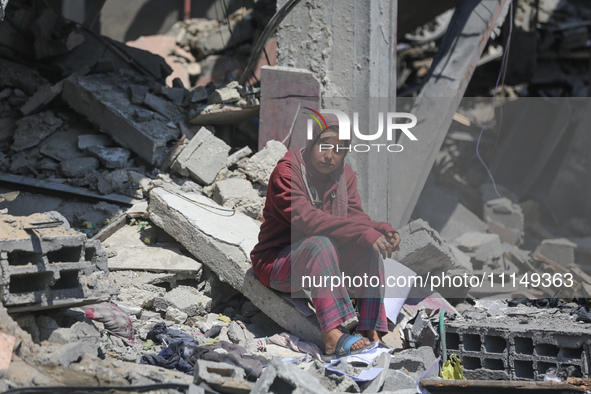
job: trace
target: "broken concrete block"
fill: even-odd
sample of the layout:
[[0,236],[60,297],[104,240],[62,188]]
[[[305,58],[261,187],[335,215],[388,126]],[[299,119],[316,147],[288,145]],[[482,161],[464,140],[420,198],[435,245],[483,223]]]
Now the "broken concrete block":
[[412,392],[416,392],[416,382],[415,378],[411,377],[403,368],[399,370],[389,370],[386,377],[385,382],[382,388],[382,392],[398,392],[398,390],[411,389],[415,390]]
[[156,297],[154,300],[154,309],[161,311],[166,311],[170,306],[188,314],[188,316],[204,315],[210,311],[211,305],[211,299],[198,291],[195,288],[187,286],[178,286],[169,292],[163,297]]
[[281,393],[304,394],[322,394],[329,393],[322,386],[320,382],[313,376],[301,370],[296,366],[288,362],[284,363],[278,360],[273,359],[258,380],[252,390],[251,394]]
[[111,145],[113,141],[108,135],[100,134],[85,134],[78,137],[78,145],[77,145],[80,150],[84,150],[92,146],[107,147]]
[[502,242],[505,242],[514,245],[519,245],[523,242],[524,228],[524,216],[521,207],[517,204],[513,203],[507,198],[503,197],[489,200],[485,202],[483,213],[484,220],[488,223],[489,229],[492,233],[498,234]]
[[144,104],[148,107],[153,110],[167,119],[172,120],[169,114],[173,112],[171,107],[171,103],[164,99],[160,97],[154,95],[148,92],[144,98]]
[[203,101],[207,100],[209,95],[205,86],[198,86],[191,91],[190,96],[191,103],[194,103]]
[[470,256],[463,252],[454,245],[452,244],[448,244],[448,246],[452,252],[454,256],[459,267],[463,268],[469,272],[473,272],[473,265],[472,265]]
[[231,103],[239,101],[241,97],[237,89],[230,87],[224,87],[215,90],[209,97],[209,102],[213,104],[227,103]]
[[144,103],[144,100],[149,90],[150,89],[146,86],[140,85],[129,85],[128,89],[131,103],[136,105],[140,105]]
[[436,273],[443,272],[456,267],[458,265],[452,252],[436,231],[430,227],[428,223],[419,219],[408,224],[398,231],[401,237],[400,250],[393,255],[393,259],[403,264],[421,276],[431,273]]
[[435,362],[435,355],[432,348],[427,346],[423,346],[416,349],[407,349],[393,354],[390,363],[390,369],[393,370],[405,369],[411,373],[419,375]]
[[246,381],[245,378],[246,374],[243,368],[226,363],[203,360],[196,360],[194,375],[194,383],[197,384],[205,383],[214,390],[224,393],[249,394],[253,388],[253,383]]
[[174,307],[170,306],[166,309],[165,314],[165,319],[171,321],[175,323],[182,324],[187,320],[188,316],[188,314]]
[[185,177],[189,176],[197,182],[203,185],[208,185],[212,183],[220,170],[225,168],[228,155],[230,148],[227,144],[215,136],[208,130],[202,127],[176,159],[173,163],[171,168],[173,172]]
[[213,199],[219,204],[225,207],[234,208],[255,219],[262,217],[262,212],[264,205],[264,199],[259,196],[258,192],[254,189],[249,181],[242,179],[232,178],[216,182],[214,186],[214,190]]
[[536,252],[564,267],[569,267],[575,265],[575,251],[577,247],[577,244],[565,238],[561,238],[557,239],[549,239],[543,240],[536,250]]
[[277,163],[287,152],[287,148],[279,141],[272,140],[267,142],[265,148],[258,152],[250,158],[246,160],[243,171],[252,181],[260,183],[264,186],[268,186],[270,176]]
[[244,346],[246,341],[246,337],[244,331],[240,325],[234,321],[230,324],[230,325],[228,329],[228,336],[229,338],[232,342],[241,346]]
[[91,157],[84,157],[80,158],[65,160],[60,163],[60,170],[62,174],[66,177],[71,178],[75,178],[82,177],[91,172],[99,168],[100,165],[98,159]]
[[[128,79],[124,75],[112,74],[96,74],[65,81],[62,97],[74,110],[86,117],[114,139],[120,145],[131,150],[143,159],[153,165],[158,166],[167,154],[167,142],[180,137],[179,128],[166,126],[170,120],[157,117],[138,120],[134,118],[134,113],[140,109],[130,104],[127,91]],[[178,122],[183,116],[174,104],[167,102],[170,106],[168,118]]]
[[496,234],[473,232],[468,232],[456,239],[454,243],[460,250],[471,256],[474,260],[476,262],[484,264],[490,260],[499,259],[503,252],[499,236]]
[[127,149],[118,147],[108,148],[97,146],[92,146],[86,149],[90,154],[99,159],[102,164],[107,168],[112,169],[117,169],[126,167],[131,156],[131,152]]
[[82,321],[74,324],[69,330],[69,342],[76,342],[80,344],[83,349],[85,354],[90,356],[97,357],[100,346],[100,333],[97,327],[92,322]]
[[70,127],[68,130],[55,132],[43,142],[40,149],[40,153],[53,159],[59,162],[70,159],[79,158],[85,156],[82,152],[77,149],[77,144],[80,133],[80,131]]
[[74,342],[62,346],[54,352],[50,353],[44,353],[40,355],[37,359],[39,363],[47,365],[57,365],[62,367],[67,368],[70,364],[78,362],[84,357],[85,353],[85,349],[81,342]]
[[430,226],[438,232],[442,238],[448,242],[452,241],[461,235],[469,231],[484,232],[488,229],[487,224],[483,222],[480,218],[469,210],[460,202],[458,197],[450,190],[446,188],[431,184],[423,189],[411,217],[423,219],[428,222]]
[[17,128],[14,134],[14,142],[11,147],[11,149],[17,152],[36,146],[38,143],[61,127],[63,123],[62,119],[58,118],[50,111],[46,111],[41,113],[25,117],[20,119],[16,122]]
[[289,295],[278,293],[262,285],[252,272],[249,256],[257,241],[260,223],[239,212],[232,214],[221,214],[215,201],[198,194],[181,194],[188,199],[196,201],[198,205],[162,188],[155,188],[150,191],[150,201],[149,210],[152,221],[176,239],[201,262],[210,268],[222,280],[244,294],[257,307],[281,326],[304,340],[323,346],[322,333],[314,312],[308,308],[307,303],[302,299],[290,299]]

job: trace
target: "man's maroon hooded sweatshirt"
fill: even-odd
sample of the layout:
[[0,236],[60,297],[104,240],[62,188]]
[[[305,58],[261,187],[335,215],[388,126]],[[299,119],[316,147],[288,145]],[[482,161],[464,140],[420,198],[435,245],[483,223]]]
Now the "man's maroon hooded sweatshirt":
[[347,217],[332,216],[330,212],[337,188],[337,183],[332,177],[326,186],[321,209],[315,208],[311,202],[302,175],[301,166],[303,159],[300,151],[288,151],[284,157],[280,160],[270,176],[265,206],[263,212],[264,221],[260,228],[259,241],[250,254],[254,273],[264,285],[269,286],[273,264],[281,250],[305,237],[316,235],[330,236],[337,244],[357,244],[362,247],[371,247],[380,236],[394,230],[389,223],[372,221],[368,215],[363,212],[361,201],[357,188],[357,179],[352,169],[346,163],[343,168],[348,196]]

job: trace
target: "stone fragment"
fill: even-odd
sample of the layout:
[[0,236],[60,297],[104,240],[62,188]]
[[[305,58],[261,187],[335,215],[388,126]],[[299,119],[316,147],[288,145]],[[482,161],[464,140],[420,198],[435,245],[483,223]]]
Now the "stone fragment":
[[62,346],[58,349],[50,353],[43,353],[36,358],[41,364],[48,365],[57,365],[66,368],[73,363],[79,362],[85,356],[85,349],[82,343],[78,342],[74,342]]
[[78,342],[84,350],[84,354],[97,357],[100,346],[100,333],[97,327],[92,322],[82,321],[76,323],[70,327],[69,338],[69,342]]
[[459,249],[472,257],[474,261],[483,264],[491,260],[500,258],[503,252],[499,236],[496,234],[473,232],[469,232],[464,234],[455,240],[454,243]]
[[393,255],[394,259],[411,269],[417,274],[421,276],[443,272],[458,266],[458,265],[452,252],[436,231],[430,227],[428,223],[420,219],[410,223],[399,230],[401,238],[400,250]]
[[171,306],[166,309],[165,314],[165,319],[171,321],[175,323],[182,324],[187,320],[188,316],[188,314],[174,307]]
[[402,369],[398,370],[390,370],[388,371],[384,385],[381,392],[398,392],[398,390],[410,389],[414,389],[416,393],[416,383],[415,379]]
[[95,170],[99,168],[99,162],[97,158],[91,157],[83,157],[81,158],[73,159],[62,161],[60,164],[60,170],[62,174],[66,177],[71,178],[75,178],[82,177]]
[[112,145],[112,139],[108,135],[102,134],[85,134],[78,137],[78,148],[81,150],[85,150],[85,149],[93,146],[106,147]]
[[278,161],[284,156],[288,149],[281,142],[272,140],[267,142],[265,148],[258,152],[246,161],[244,165],[244,171],[249,178],[253,181],[261,184],[264,186],[268,186],[270,176]]
[[490,231],[499,235],[501,242],[505,242],[514,245],[519,245],[523,242],[524,230],[524,216],[521,207],[507,198],[503,197],[489,200],[485,202],[483,213],[484,220],[488,223]]
[[205,383],[214,390],[224,393],[249,394],[253,388],[253,384],[245,380],[246,375],[243,368],[226,363],[203,360],[197,360],[195,364],[194,383],[197,384]]
[[409,372],[417,375],[424,371],[435,362],[435,355],[432,348],[427,346],[423,346],[416,349],[407,349],[393,354],[390,363],[390,369],[393,370],[405,369]]
[[540,254],[564,267],[570,267],[575,265],[575,252],[577,248],[577,244],[565,238],[561,238],[557,239],[545,239],[538,247],[536,251]]
[[225,168],[228,155],[230,148],[227,144],[215,136],[208,130],[202,127],[173,163],[171,168],[173,172],[186,177],[190,176],[194,180],[203,185],[208,185],[212,183],[220,170]]
[[199,86],[195,88],[190,92],[191,102],[194,103],[199,102],[207,100],[209,95],[205,86]]
[[132,104],[139,105],[143,104],[147,93],[148,93],[149,89],[147,86],[137,85],[129,85],[128,89],[129,93],[130,100]]
[[130,151],[124,148],[118,147],[108,148],[97,146],[92,146],[86,149],[90,154],[99,159],[100,161],[106,168],[113,169],[123,168],[127,166],[131,155]]
[[239,93],[235,88],[229,87],[224,87],[215,90],[209,97],[209,102],[213,104],[228,103],[233,103],[238,101],[242,98]]
[[301,370],[296,366],[290,363],[286,363],[273,359],[258,380],[250,394],[284,393],[303,394],[322,394],[329,393],[322,386],[318,380],[313,376]]
[[20,119],[16,122],[17,128],[14,135],[14,142],[11,147],[11,149],[17,152],[36,146],[41,141],[62,126],[63,122],[60,118],[56,117],[51,111],[46,111],[41,113],[24,117]]
[[233,178],[216,182],[214,186],[214,191],[213,198],[217,203],[226,207],[234,208],[255,219],[262,217],[262,211],[264,204],[264,199],[259,196],[258,192],[254,189],[249,181],[242,179]]
[[211,305],[211,299],[197,291],[195,288],[187,286],[178,286],[170,291],[163,297],[156,297],[154,300],[154,307],[156,310],[165,311],[170,307],[176,308],[186,313],[190,316],[203,315],[209,312]]

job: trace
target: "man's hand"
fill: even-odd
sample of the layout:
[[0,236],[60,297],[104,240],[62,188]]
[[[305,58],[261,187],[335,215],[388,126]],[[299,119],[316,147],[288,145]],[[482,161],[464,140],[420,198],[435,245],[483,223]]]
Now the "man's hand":
[[401,239],[399,233],[392,231],[391,231],[386,234],[388,241],[393,247],[393,251],[398,251],[400,250],[399,246]]
[[[374,243],[372,246],[373,249],[379,257],[380,255],[384,258],[390,258],[394,250],[394,246],[389,242],[385,235],[381,235]],[[398,237],[398,242],[400,240]]]

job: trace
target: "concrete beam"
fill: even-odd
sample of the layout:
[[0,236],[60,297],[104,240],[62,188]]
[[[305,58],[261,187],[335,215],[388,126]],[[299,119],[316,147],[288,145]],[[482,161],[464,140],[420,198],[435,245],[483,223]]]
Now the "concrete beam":
[[509,0],[467,0],[459,2],[430,71],[416,103],[410,112],[416,116],[418,121],[417,126],[413,128],[413,133],[419,141],[411,141],[403,134],[397,143],[404,145],[404,151],[393,156],[391,166],[391,178],[404,187],[397,188],[388,207],[390,221],[395,228],[402,226],[408,222],[436,158],[459,104],[496,22],[507,10],[505,6]]
[[303,300],[291,299],[288,294],[281,294],[270,289],[261,284],[252,272],[249,254],[256,244],[260,223],[239,212],[229,212],[212,200],[204,196],[191,193],[177,194],[161,188],[154,188],[150,193],[150,203],[149,208],[150,218],[154,223],[176,239],[202,263],[216,273],[221,280],[229,284],[246,296],[262,311],[285,329],[305,340],[323,347],[322,333],[314,312],[307,305]]

